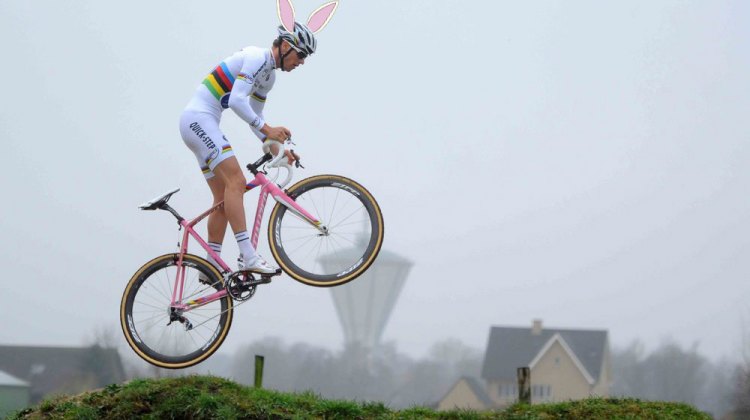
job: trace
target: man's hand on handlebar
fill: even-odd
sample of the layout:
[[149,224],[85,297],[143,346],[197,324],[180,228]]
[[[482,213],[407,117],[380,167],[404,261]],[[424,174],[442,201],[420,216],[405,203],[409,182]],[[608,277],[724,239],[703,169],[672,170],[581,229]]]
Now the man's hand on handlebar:
[[267,124],[266,123],[260,131],[267,136],[267,139],[274,140],[282,142],[288,140],[291,136],[291,131],[285,127],[281,126],[277,127],[272,127]]
[[[295,153],[289,149],[285,149],[284,152],[289,164],[292,165],[296,161],[300,159],[299,155]],[[273,156],[277,156],[279,149],[279,145],[275,142],[269,142],[270,151]]]
[[[274,140],[282,143],[287,140],[291,139],[291,131],[285,127],[281,126],[277,127],[272,127],[266,124],[259,130],[266,135],[266,140]],[[285,149],[285,155],[290,165],[299,160],[299,156],[294,154],[291,150]],[[271,142],[270,144],[271,152],[274,156],[278,154],[278,145]]]

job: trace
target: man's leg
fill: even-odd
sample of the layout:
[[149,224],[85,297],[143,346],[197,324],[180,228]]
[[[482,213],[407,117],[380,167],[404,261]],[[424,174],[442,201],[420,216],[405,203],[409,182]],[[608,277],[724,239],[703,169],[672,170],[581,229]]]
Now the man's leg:
[[[221,244],[223,241],[228,223],[224,208],[222,207],[209,215],[207,223],[208,237],[208,241]],[[213,196],[213,206],[224,200],[224,195],[226,186],[220,177],[215,176],[206,180]]]
[[[213,184],[209,182],[211,188],[214,195],[214,204],[218,196],[224,200],[222,215],[224,229],[225,229],[227,220],[234,233],[246,231],[246,220],[244,208],[243,197],[246,186],[246,181],[236,157],[231,156],[218,164],[212,171],[217,175],[209,181],[218,178]],[[212,240],[211,224],[212,220],[209,218],[209,240]],[[216,224],[215,228],[219,230],[222,226],[218,223],[222,220],[214,220]],[[215,240],[219,234],[218,231],[213,231]],[[223,231],[220,236],[223,240]]]
[[[221,255],[222,245],[228,222],[223,207],[218,209],[209,215],[207,223],[208,237],[208,245],[216,254]],[[224,196],[225,186],[220,177],[214,176],[206,180],[213,196],[213,207],[224,200]],[[207,253],[207,260],[210,262],[220,271],[222,270],[211,255]]]
[[276,273],[276,268],[270,266],[261,258],[257,254],[251,243],[251,239],[247,231],[243,198],[246,188],[246,181],[236,157],[232,156],[222,161],[212,169],[213,173],[222,180],[224,187],[224,214],[235,235],[242,257],[243,267],[252,271],[268,274]]

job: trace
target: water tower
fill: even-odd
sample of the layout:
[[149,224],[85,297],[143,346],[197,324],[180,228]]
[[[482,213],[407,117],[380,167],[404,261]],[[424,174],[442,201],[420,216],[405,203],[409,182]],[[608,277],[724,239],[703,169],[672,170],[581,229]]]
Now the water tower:
[[379,344],[383,332],[405,282],[412,265],[410,261],[394,253],[385,250],[381,250],[375,262],[365,273],[350,283],[331,288],[331,293],[344,334],[345,348],[350,349],[361,349],[366,355]]

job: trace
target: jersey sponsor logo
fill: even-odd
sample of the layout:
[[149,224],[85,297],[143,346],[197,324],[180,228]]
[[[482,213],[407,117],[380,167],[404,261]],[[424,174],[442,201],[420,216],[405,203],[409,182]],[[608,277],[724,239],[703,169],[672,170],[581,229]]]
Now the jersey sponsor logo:
[[221,107],[224,109],[228,109],[229,107],[229,103],[230,93],[226,93],[228,94],[223,95],[220,100]]
[[218,149],[216,148],[214,148],[207,158],[206,160],[207,164],[211,165],[210,164],[219,154],[220,153]]
[[212,163],[216,157],[219,156],[219,149],[213,149],[208,155],[208,156],[206,159],[206,165],[211,165],[211,161]]
[[241,80],[247,83],[252,84],[254,83],[254,77],[249,75],[245,73],[238,73],[236,80]]
[[257,71],[253,74],[252,78],[255,79],[260,72],[265,68],[266,64],[265,62],[264,62]]
[[188,126],[209,149],[215,149],[216,147],[213,141],[201,127],[197,122],[193,122]]

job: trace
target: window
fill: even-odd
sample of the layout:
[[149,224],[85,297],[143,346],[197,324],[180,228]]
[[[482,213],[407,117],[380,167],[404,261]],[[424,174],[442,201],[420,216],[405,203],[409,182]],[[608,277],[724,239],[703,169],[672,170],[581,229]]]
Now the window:
[[516,385],[506,384],[500,384],[498,388],[498,394],[499,396],[508,398],[509,397],[513,397],[517,395],[517,387]]
[[531,390],[532,396],[540,400],[546,400],[551,398],[552,393],[551,389],[551,385],[532,385]]

